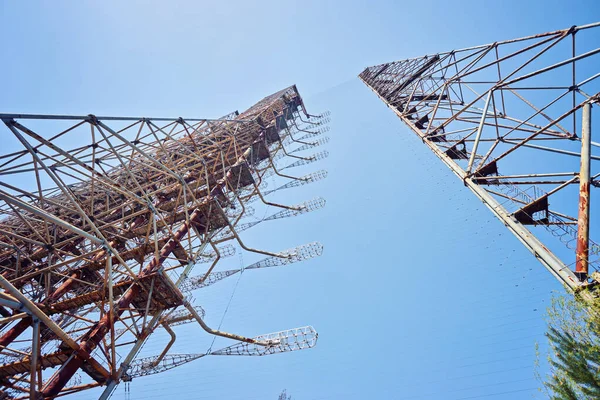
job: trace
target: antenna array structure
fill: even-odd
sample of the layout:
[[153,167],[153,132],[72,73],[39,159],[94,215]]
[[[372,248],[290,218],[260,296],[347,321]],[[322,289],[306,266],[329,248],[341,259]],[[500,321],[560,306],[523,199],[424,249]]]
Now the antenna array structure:
[[591,190],[600,187],[600,174],[598,167],[600,143],[591,140],[592,115],[599,107],[591,107],[600,100],[600,47],[600,22],[537,35],[368,67],[358,76],[533,254],[563,284],[575,292],[587,287],[595,287],[600,280],[600,246],[590,238],[600,226],[589,221],[591,213],[600,211],[597,205],[591,202]]
[[[291,206],[268,201],[265,189],[267,177],[284,179],[286,183],[271,192],[314,182],[327,176],[325,170],[299,177],[278,166],[277,159],[292,159],[289,168],[317,161],[328,155],[323,151],[308,155],[301,153],[327,142],[318,136],[327,130],[328,114],[309,115],[295,85],[268,96],[241,114],[235,112],[219,119],[153,118],[0,114],[5,127],[0,163],[0,398],[51,398],[105,385],[102,398],[108,398],[118,382],[166,370],[200,357],[168,353],[176,337],[173,326],[192,322],[209,334],[231,339],[235,343],[211,355],[265,355],[314,347],[318,334],[309,326],[251,338],[214,329],[205,324],[203,307],[194,303],[190,293],[241,271],[218,269],[219,261],[235,252],[236,246],[266,258],[249,266],[247,270],[285,265],[321,255],[322,247],[318,242],[279,252],[250,248],[241,237],[241,232],[266,221],[296,216],[322,208],[326,202],[320,198]],[[135,359],[146,340],[160,327],[172,337],[162,353],[154,357]],[[258,201],[279,211],[267,217],[244,222],[255,210],[248,204]],[[200,273],[192,274],[198,264],[206,264]]]

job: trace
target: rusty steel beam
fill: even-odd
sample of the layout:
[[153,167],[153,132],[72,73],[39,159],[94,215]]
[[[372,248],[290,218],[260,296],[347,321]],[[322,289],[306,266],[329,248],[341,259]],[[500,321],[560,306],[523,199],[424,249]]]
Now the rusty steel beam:
[[[109,374],[98,362],[91,357],[89,352],[79,346],[76,341],[65,332],[51,319],[42,311],[29,299],[8,282],[5,278],[0,275],[0,286],[9,294],[19,301],[19,302],[27,311],[31,316],[33,324],[43,323],[46,326],[61,340],[69,347],[74,350],[74,356],[82,362],[86,362],[101,374],[107,378]],[[32,346],[33,349],[37,349],[37,346]]]

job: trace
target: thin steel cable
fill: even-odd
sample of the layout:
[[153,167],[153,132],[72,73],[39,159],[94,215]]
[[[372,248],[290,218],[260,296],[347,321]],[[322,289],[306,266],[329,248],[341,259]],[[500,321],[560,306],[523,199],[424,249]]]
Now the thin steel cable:
[[[237,279],[226,307],[223,313],[217,329],[220,330],[225,317],[229,309],[241,278],[243,274],[244,270],[244,264],[243,257],[241,249],[238,253],[240,261],[240,272]],[[209,354],[211,351],[217,336],[213,336],[211,343],[205,354]]]

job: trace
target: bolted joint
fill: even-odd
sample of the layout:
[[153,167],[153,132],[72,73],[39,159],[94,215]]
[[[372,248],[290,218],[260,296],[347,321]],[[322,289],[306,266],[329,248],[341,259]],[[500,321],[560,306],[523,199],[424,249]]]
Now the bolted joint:
[[147,203],[148,208],[153,214],[153,216],[157,215],[157,211],[152,202],[148,200]]
[[107,254],[108,256],[112,256],[113,254],[112,248],[111,247],[106,240],[103,240],[101,246]]
[[99,125],[99,121],[97,117],[95,115],[91,114],[90,113],[86,119],[86,121],[92,125],[97,126]]

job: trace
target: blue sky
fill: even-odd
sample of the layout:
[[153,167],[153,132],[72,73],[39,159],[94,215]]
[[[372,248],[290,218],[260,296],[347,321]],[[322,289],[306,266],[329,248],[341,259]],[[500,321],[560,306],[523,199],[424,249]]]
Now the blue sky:
[[[535,260],[356,77],[365,66],[593,22],[600,16],[598,2],[533,1],[395,2],[304,1],[300,2],[66,2],[0,3],[0,39],[4,56],[0,71],[4,77],[0,105],[1,112],[158,116],[217,117],[236,109],[242,110],[264,96],[295,82],[311,112],[332,111],[328,160],[293,170],[299,175],[323,168],[330,172],[325,181],[273,195],[276,200],[293,204],[321,195],[328,200],[326,209],[289,220],[264,223],[246,232],[244,238],[254,246],[276,251],[318,239],[326,246],[324,256],[301,264],[242,274],[222,329],[252,336],[311,323],[320,333],[318,347],[308,351],[262,358],[211,357],[131,384],[130,398],[275,399],[283,388],[296,399],[531,399],[540,385],[534,378],[535,342],[544,342],[544,310],[557,283]],[[218,325],[237,281],[233,278],[195,294],[196,302],[205,307],[209,324]],[[204,352],[211,340],[199,330],[187,325],[177,328],[178,341],[172,352]],[[158,354],[164,345],[160,334],[143,349],[146,354]],[[252,259],[247,254],[224,261],[224,269],[236,268]],[[126,398],[123,387],[118,388],[113,399]],[[86,392],[77,398],[93,398],[98,392]]]

